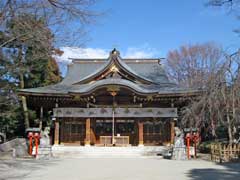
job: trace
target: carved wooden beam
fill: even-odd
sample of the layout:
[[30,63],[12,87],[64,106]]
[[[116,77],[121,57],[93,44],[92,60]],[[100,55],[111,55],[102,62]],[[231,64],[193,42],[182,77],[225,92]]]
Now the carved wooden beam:
[[[177,117],[177,108],[115,108],[115,117],[154,117]],[[112,117],[112,108],[54,108],[54,116],[57,117]]]

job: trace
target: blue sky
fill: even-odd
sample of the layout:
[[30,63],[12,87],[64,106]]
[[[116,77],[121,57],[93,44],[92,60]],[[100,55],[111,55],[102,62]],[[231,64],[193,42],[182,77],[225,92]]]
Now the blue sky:
[[180,45],[202,43],[212,41],[221,44],[224,49],[238,49],[240,42],[240,38],[232,31],[237,28],[238,28],[239,22],[233,14],[229,14],[228,11],[204,6],[205,0],[177,0],[173,1],[159,0],[99,0],[93,9],[102,12],[106,12],[106,15],[98,18],[96,23],[87,28],[89,32],[88,36],[90,39],[80,51],[76,50],[72,51],[65,47],[66,54],[61,58],[74,57],[78,57],[82,58],[87,57],[105,57],[112,48],[115,47],[121,51],[122,56],[129,57],[165,57],[169,51],[180,47]]
[[232,31],[237,28],[239,24],[234,15],[230,15],[227,11],[223,11],[220,9],[212,8],[204,6],[205,0],[177,0],[173,1],[159,0],[101,0],[96,4],[96,9],[100,11],[107,11],[106,15],[98,19],[98,23],[91,27],[89,31],[89,37],[92,39],[85,45],[88,47],[95,48],[110,49],[115,46],[122,51],[127,51],[128,48],[136,48],[140,49],[149,48],[155,51],[156,55],[165,57],[169,50],[177,48],[182,45],[186,44],[203,43],[201,42],[213,41],[222,44],[224,48],[234,48],[238,47],[240,38]]

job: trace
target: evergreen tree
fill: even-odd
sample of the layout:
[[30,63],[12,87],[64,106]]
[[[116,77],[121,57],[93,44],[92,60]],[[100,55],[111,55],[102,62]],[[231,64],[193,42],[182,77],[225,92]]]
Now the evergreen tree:
[[[0,81],[1,89],[0,95],[1,109],[1,127],[5,127],[5,128],[20,122],[24,119],[25,128],[29,127],[29,118],[34,117],[34,116],[28,117],[33,114],[27,108],[27,103],[25,97],[18,98],[15,91],[20,88],[30,88],[52,84],[57,82],[61,79],[58,67],[55,60],[51,57],[54,51],[53,44],[53,36],[42,19],[37,19],[33,16],[26,14],[14,18],[7,22],[6,29],[0,33],[0,41],[5,42],[11,39],[16,39],[2,48],[1,46],[1,54],[0,73],[1,77]],[[18,122],[15,122],[17,118]]]

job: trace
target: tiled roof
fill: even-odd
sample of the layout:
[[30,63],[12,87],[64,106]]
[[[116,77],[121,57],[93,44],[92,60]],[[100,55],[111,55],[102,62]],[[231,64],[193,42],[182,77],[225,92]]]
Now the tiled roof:
[[[161,84],[163,83],[164,85],[168,83],[173,84],[169,80],[162,66],[159,62],[159,59],[121,59],[122,64],[124,64],[124,67],[130,71],[135,73],[135,74],[145,78],[157,84]],[[66,76],[62,82],[64,84],[73,84],[78,82],[94,74],[102,69],[109,63],[109,59],[73,59],[73,60],[72,64],[68,65],[68,72]]]
[[[40,94],[50,94],[67,95],[73,93],[85,93],[90,92],[100,87],[111,85],[117,85],[128,88],[136,92],[143,94],[161,94],[181,93],[185,93],[192,90],[183,89],[177,87],[174,83],[170,82],[162,66],[159,62],[159,59],[123,59],[117,54],[110,54],[110,57],[107,59],[74,59],[72,63],[68,67],[68,72],[66,76],[63,81],[55,85],[48,86],[36,88],[24,89],[19,91],[23,93]],[[117,63],[120,68],[124,69],[124,72],[142,80],[148,82],[148,84],[137,83],[126,79],[116,79],[114,78],[98,80],[98,81],[91,83],[78,83],[83,82],[87,79],[92,78],[98,74],[100,74],[113,63]]]

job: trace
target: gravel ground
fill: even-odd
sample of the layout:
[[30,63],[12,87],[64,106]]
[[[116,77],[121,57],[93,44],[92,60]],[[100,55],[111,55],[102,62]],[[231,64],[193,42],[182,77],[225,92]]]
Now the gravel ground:
[[200,180],[208,180],[215,179],[222,180],[235,179],[240,179],[240,163],[218,165],[212,162],[201,160],[179,161],[168,160],[156,158],[77,158],[75,159],[62,159],[40,160],[0,160],[0,180],[74,180],[164,180],[183,180],[187,179]]

